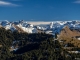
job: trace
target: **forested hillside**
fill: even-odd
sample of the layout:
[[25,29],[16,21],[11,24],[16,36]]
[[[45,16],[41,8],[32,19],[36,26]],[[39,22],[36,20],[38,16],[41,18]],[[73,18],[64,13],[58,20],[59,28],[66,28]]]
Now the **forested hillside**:
[[[53,39],[53,36],[48,34],[42,33],[29,34],[27,33],[20,33],[16,31],[13,32],[9,30],[5,30],[4,28],[0,28],[0,60],[66,60],[75,59],[72,57],[66,55],[68,55],[67,51],[66,51],[63,49],[62,48],[58,41]],[[19,49],[15,50],[14,50],[10,47],[14,46],[14,47]]]

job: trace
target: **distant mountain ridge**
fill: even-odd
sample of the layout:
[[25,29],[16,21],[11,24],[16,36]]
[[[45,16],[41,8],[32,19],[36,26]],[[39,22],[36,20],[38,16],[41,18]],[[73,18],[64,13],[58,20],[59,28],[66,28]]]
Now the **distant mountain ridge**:
[[[60,34],[60,33],[64,26],[69,26],[69,28],[75,30],[76,29],[80,29],[80,21],[55,21],[47,23],[48,22],[43,22],[42,24],[39,22],[37,22],[37,25],[35,25],[31,24],[26,21],[22,20],[18,21],[10,22],[6,20],[5,21],[1,21],[0,24],[0,26],[4,27],[6,30],[10,29],[12,31],[18,30],[20,32],[35,33],[38,33],[38,29],[39,30],[45,31],[43,32],[50,31],[51,30],[53,34],[56,33]],[[33,22],[34,24],[36,23],[34,22]],[[38,25],[38,23],[39,23],[39,24]],[[43,23],[44,23],[44,24],[43,25]],[[72,35],[72,32],[71,33]]]

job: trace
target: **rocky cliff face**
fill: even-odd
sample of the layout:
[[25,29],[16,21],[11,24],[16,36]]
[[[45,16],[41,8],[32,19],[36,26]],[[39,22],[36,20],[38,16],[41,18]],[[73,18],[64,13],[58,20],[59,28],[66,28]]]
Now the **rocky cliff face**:
[[69,27],[67,26],[65,26],[61,31],[59,38],[71,38],[76,36],[80,36],[80,32],[79,32],[75,30],[71,31]]

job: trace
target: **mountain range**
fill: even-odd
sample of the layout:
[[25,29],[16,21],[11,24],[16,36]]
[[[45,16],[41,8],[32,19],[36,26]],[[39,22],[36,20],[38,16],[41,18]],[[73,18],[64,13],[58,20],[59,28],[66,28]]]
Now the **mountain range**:
[[[6,30],[10,29],[11,31],[15,31],[16,30],[20,32],[34,33],[38,33],[38,31],[43,31],[48,33],[52,33],[52,34],[56,33],[60,34],[61,30],[65,28],[63,27],[67,26],[72,30],[78,30],[79,32],[80,28],[80,21],[54,21],[47,24],[46,25],[44,21],[44,24],[40,24],[38,25],[39,22],[37,22],[37,25],[33,22],[35,25],[33,25],[29,23],[26,21],[22,20],[13,22],[9,22],[8,20],[5,20],[0,22],[0,27],[4,27]],[[68,32],[71,32],[70,34],[73,35],[75,34],[71,34],[73,33],[71,31]],[[68,28],[66,27],[66,32]],[[77,35],[79,33],[77,33],[74,31]],[[63,35],[64,35],[64,34],[63,33]]]

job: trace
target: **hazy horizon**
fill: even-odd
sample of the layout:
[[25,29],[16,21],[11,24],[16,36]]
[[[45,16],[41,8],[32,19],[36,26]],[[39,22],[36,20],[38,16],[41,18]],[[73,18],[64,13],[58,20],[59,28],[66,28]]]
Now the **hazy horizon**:
[[[80,20],[46,20],[48,21],[42,20],[25,20],[23,21],[30,22],[47,22],[58,21],[80,21]],[[19,21],[21,20],[6,20],[12,22]],[[5,20],[0,20],[0,22],[3,21],[7,21]]]

